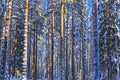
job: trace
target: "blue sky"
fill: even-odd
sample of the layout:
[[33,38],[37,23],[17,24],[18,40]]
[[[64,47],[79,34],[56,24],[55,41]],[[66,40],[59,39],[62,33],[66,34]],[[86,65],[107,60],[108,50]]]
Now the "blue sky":
[[43,9],[47,9],[47,0],[43,0],[43,6],[42,7]]

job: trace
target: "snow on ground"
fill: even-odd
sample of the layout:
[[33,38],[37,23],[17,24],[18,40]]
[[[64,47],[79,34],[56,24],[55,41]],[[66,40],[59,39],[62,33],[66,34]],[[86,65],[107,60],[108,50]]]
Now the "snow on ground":
[[11,77],[10,80],[22,80],[22,77]]
[[[11,77],[10,80],[22,80],[22,77]],[[43,77],[40,79],[36,79],[39,80],[48,80],[48,79]],[[29,80],[33,80],[31,79],[26,79]]]

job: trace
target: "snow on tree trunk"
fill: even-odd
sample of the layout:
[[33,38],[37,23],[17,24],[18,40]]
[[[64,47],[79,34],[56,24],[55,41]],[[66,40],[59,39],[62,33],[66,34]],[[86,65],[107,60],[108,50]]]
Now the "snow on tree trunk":
[[24,31],[24,49],[23,56],[24,54],[23,63],[23,80],[26,80],[27,78],[27,49],[28,51],[27,46],[27,41],[28,43],[27,39],[28,35],[27,37],[28,33],[28,11],[29,9],[28,4],[28,0],[26,0],[26,2],[25,6],[26,4],[25,9],[25,18]]

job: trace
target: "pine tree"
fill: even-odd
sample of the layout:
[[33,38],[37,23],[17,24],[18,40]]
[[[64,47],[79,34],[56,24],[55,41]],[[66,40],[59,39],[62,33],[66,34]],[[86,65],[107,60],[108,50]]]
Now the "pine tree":
[[[100,51],[100,65],[101,63],[100,67],[101,75],[101,79],[106,80],[106,79],[111,80],[109,79],[114,79],[114,74],[116,74],[116,71],[114,67],[115,65],[112,61],[113,56],[116,55],[114,51],[115,49],[115,44],[114,46],[115,42],[115,38],[116,30],[115,23],[116,25],[115,21],[114,6],[113,8],[114,2],[115,1],[110,1],[112,0],[105,2],[104,2],[100,4],[98,9],[99,11],[99,23],[100,35],[99,33],[100,37],[99,43]],[[102,76],[104,75],[104,77]],[[103,75],[102,74],[103,72]]]
[[60,11],[60,66],[59,64],[60,68],[60,80],[64,78],[62,77],[63,75],[62,76],[63,72],[63,44],[64,30],[64,15],[65,1],[67,0],[61,0]]
[[51,30],[52,34],[51,38],[52,40],[51,41],[52,45],[51,49],[52,53],[51,58],[51,80],[53,80],[54,76],[53,69],[54,71],[54,64],[53,66],[54,62],[53,64],[54,60],[54,0],[52,0],[52,8],[53,6],[52,13],[52,30],[51,28],[52,32]]
[[[0,71],[1,69],[0,73],[0,77],[3,77],[3,61],[4,63],[3,56],[4,47],[4,43],[5,29],[6,17],[5,13],[6,13],[5,7],[6,9],[6,4],[3,3],[6,1],[1,1],[0,8],[1,6],[0,10],[1,8],[0,17],[0,26],[1,24],[0,29],[0,35],[1,33],[0,38]],[[3,17],[3,15],[4,15],[4,16]]]
[[99,48],[98,43],[99,37],[98,33],[99,35],[98,24],[98,0],[96,0],[91,3],[93,3],[92,8],[92,13],[93,17],[92,15],[93,22],[92,20],[93,24],[92,22],[93,26],[93,36],[94,40],[93,38],[94,42],[93,45],[94,43],[94,50],[93,48],[94,52],[94,70],[95,72],[94,79],[98,79],[99,80],[100,75],[98,74],[100,73],[99,70],[99,51],[98,50]]
[[29,5],[28,0],[26,0],[25,6],[26,4],[25,9],[25,18],[24,31],[24,47],[23,56],[24,54],[23,63],[23,80],[26,80],[27,78],[27,49],[28,51],[27,46],[28,48],[27,43],[27,36],[28,38],[27,34],[28,36],[27,30],[28,32],[28,17]]

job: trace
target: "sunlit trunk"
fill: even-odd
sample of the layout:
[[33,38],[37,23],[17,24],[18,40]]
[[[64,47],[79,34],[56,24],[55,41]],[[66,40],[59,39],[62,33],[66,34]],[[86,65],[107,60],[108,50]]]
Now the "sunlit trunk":
[[[4,47],[4,57],[3,55],[4,59],[4,64],[3,62],[4,69],[3,67],[4,71],[4,75],[5,75],[5,71],[7,70],[5,70],[6,64],[7,59],[8,61],[8,57],[6,56],[10,55],[8,53],[9,48],[8,50],[9,46],[9,34],[11,33],[9,33],[11,26],[12,12],[12,7],[13,3],[12,5],[13,1],[11,0],[9,2],[8,16],[7,24],[6,22],[4,22],[8,25],[5,26],[5,36],[4,40],[5,38]],[[5,11],[4,18],[5,20],[6,17],[6,13]]]
[[27,49],[28,45],[27,47],[28,39],[27,41],[28,35],[28,10],[29,12],[28,0],[26,0],[25,5],[25,17],[24,30],[24,49],[23,56],[24,54],[23,63],[23,80],[26,80],[27,78],[27,53],[28,47]]
[[64,2],[65,1],[61,0],[60,11],[60,65],[59,63],[60,69],[60,80],[62,80],[63,76],[62,77],[63,69],[63,61],[62,63],[63,57],[63,43],[64,29]]

